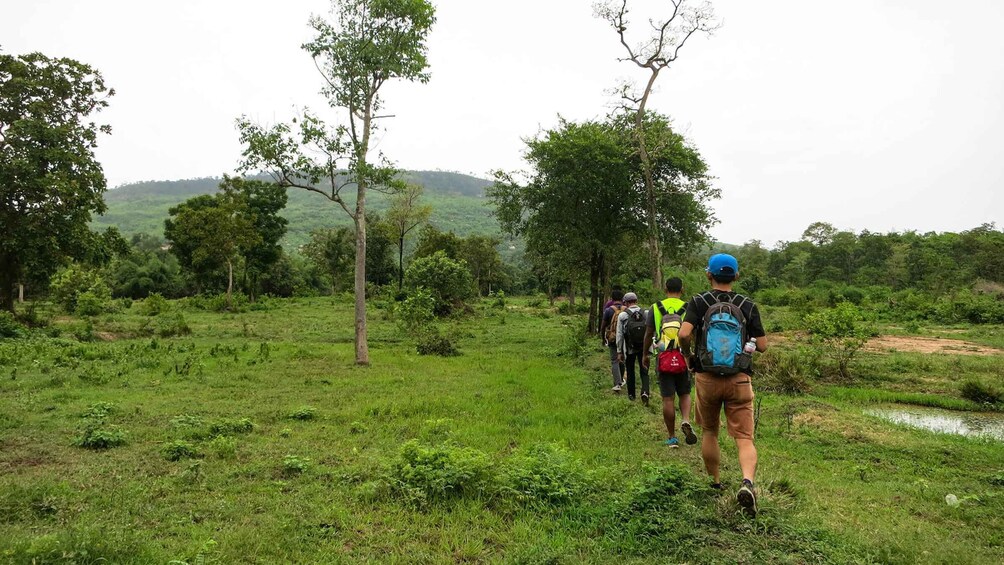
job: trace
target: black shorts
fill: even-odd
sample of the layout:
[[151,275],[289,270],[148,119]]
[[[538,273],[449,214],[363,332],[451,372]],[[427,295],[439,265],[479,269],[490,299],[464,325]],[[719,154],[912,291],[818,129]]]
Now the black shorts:
[[680,374],[658,373],[658,381],[661,397],[671,397],[675,395],[690,395],[692,384],[691,375],[689,371]]

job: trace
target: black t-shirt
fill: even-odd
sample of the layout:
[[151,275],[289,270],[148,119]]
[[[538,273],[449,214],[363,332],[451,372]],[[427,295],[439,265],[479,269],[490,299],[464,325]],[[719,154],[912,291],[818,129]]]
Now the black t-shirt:
[[[731,302],[737,305],[741,304],[740,309],[746,318],[746,326],[749,337],[754,338],[766,336],[758,308],[750,299],[734,292],[711,290],[693,297],[687,302],[685,321],[694,325],[693,344],[700,343],[703,339],[703,330],[704,316],[710,305],[719,302]],[[692,370],[699,372],[703,369],[696,355],[691,358]]]

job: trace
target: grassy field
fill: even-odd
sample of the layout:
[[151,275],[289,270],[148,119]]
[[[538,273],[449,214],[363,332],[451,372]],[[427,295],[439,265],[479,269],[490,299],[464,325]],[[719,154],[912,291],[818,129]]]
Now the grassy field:
[[[156,318],[140,314],[141,306],[93,320],[94,341],[77,341],[92,332],[79,319],[56,319],[66,337],[0,341],[0,561],[16,563],[277,563],[286,562],[735,563],[913,563],[1004,562],[1004,444],[897,427],[862,412],[862,403],[896,401],[899,395],[960,400],[956,383],[962,371],[1000,382],[1002,357],[873,352],[862,355],[860,377],[850,383],[814,383],[808,395],[763,394],[758,428],[760,513],[754,520],[743,516],[731,496],[716,497],[710,490],[695,447],[666,450],[660,414],[608,392],[604,349],[580,339],[581,320],[517,301],[504,310],[482,303],[471,316],[442,325],[463,354],[453,357],[418,356],[412,336],[398,328],[387,308],[371,308],[371,368],[352,365],[351,304],[347,299],[317,298],[267,302],[260,310],[236,314],[205,313],[177,303]],[[723,439],[724,481],[734,485],[740,479],[731,442]],[[961,337],[999,346],[1000,329],[986,328]],[[149,335],[187,327],[192,334],[173,337]],[[945,503],[947,493],[963,500],[957,507]]]

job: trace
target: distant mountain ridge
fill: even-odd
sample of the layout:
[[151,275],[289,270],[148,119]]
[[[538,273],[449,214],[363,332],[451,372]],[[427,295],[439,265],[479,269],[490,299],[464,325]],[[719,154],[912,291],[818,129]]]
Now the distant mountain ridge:
[[[142,232],[162,235],[164,222],[170,208],[194,196],[215,193],[221,178],[197,178],[193,179],[166,181],[146,181],[127,184],[107,191],[105,195],[108,211],[93,221],[97,227],[116,226],[126,235]],[[492,208],[483,193],[492,181],[464,174],[442,171],[403,171],[404,178],[425,188],[422,200],[433,207],[431,222],[442,230],[452,230],[461,235],[477,234],[499,234],[499,227],[491,214]],[[336,204],[328,201],[320,195],[299,189],[288,189],[289,201],[282,215],[290,221],[285,243],[287,247],[295,247],[307,241],[310,231],[322,227],[350,225],[350,219]],[[384,212],[388,205],[388,197],[373,190],[368,198],[368,209],[378,213]],[[354,189],[346,189],[347,201],[354,201]]]

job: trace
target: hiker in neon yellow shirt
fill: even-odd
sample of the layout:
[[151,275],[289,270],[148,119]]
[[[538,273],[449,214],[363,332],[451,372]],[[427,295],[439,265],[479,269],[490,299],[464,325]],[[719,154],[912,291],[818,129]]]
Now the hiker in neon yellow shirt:
[[663,416],[669,437],[665,442],[668,447],[675,448],[679,447],[675,426],[676,422],[675,397],[679,396],[679,404],[682,420],[681,429],[688,445],[697,444],[697,437],[690,423],[692,380],[676,334],[681,326],[685,311],[686,303],[682,300],[683,284],[680,278],[674,277],[666,280],[666,290],[667,298],[653,305],[651,310],[652,314],[646,333],[645,344],[652,344],[652,348],[647,348],[643,356],[642,363],[648,368],[651,350],[656,348],[656,374],[663,402]]

